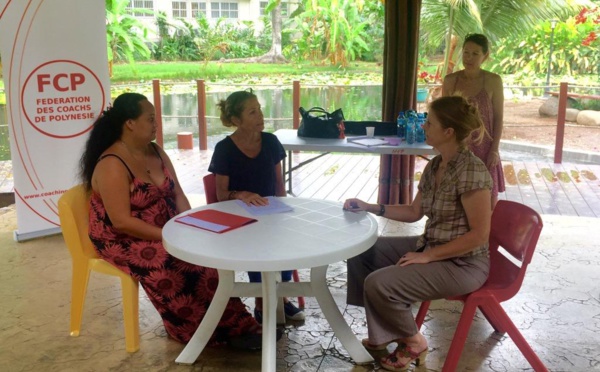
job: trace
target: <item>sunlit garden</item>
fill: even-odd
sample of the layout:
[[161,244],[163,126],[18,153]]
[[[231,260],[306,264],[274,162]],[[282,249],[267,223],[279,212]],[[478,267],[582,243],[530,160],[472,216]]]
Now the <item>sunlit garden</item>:
[[[287,87],[296,79],[304,85],[343,86],[381,85],[383,80],[384,4],[380,1],[348,0],[302,0],[293,12],[282,16],[280,0],[270,0],[265,9],[265,15],[255,22],[220,19],[215,22],[202,17],[192,21],[168,17],[163,13],[147,14],[156,20],[154,27],[149,27],[128,11],[129,0],[106,0],[107,50],[113,97],[125,90],[134,90],[147,94],[151,92],[151,81],[156,78],[165,83],[162,94],[195,92],[197,79],[209,82],[208,89],[221,89],[216,86],[249,87],[264,85]],[[431,89],[440,85],[443,78],[454,67],[459,70],[462,40],[469,33],[483,33],[490,39],[492,46],[490,59],[482,67],[501,75],[511,99],[541,96],[550,89],[557,90],[559,82],[569,82],[571,92],[600,96],[600,1],[522,1],[474,0],[470,1],[424,0],[421,11],[420,30],[418,88]],[[0,153],[8,153],[8,133],[5,115],[0,115]],[[584,100],[579,103],[581,109],[600,109],[600,100]],[[0,113],[4,112],[5,102],[2,80],[0,83]]]

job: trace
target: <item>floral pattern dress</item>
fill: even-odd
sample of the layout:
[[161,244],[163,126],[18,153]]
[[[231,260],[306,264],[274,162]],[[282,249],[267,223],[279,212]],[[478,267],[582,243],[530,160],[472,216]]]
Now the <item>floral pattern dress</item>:
[[[491,99],[485,88],[485,78],[486,74],[484,72],[483,79],[483,83],[484,87],[475,95],[471,97],[467,97],[470,103],[476,105],[479,111],[482,120],[489,135],[484,136],[482,142],[478,144],[471,143],[469,147],[474,154],[482,160],[487,168],[487,161],[491,151],[493,142],[492,139],[496,135],[494,132],[494,121],[493,104]],[[492,196],[497,198],[499,192],[505,192],[505,184],[503,168],[500,160],[497,165],[488,168],[493,181]],[[454,92],[457,92],[456,86],[458,81],[457,76],[454,86]],[[478,130],[473,134],[473,138],[478,137]]]
[[[493,106],[488,94],[483,88],[477,95],[469,98],[469,101],[478,107],[481,117],[489,136],[484,136],[483,140],[479,144],[471,143],[470,148],[474,154],[480,158],[487,166],[487,160],[490,154],[492,147],[492,139],[495,135],[493,125]],[[505,185],[504,174],[501,161],[499,161],[497,165],[488,168],[493,181],[492,196],[497,198],[499,192],[505,192]],[[474,138],[477,134],[477,133],[473,134]]]
[[[218,273],[216,269],[208,268],[181,261],[168,253],[164,248],[161,240],[143,240],[121,232],[114,228],[98,193],[92,192],[90,207],[89,235],[97,251],[101,257],[123,271],[131,275],[139,281],[150,300],[159,313],[169,336],[182,343],[188,342],[202,320],[211,302],[218,284]],[[127,168],[133,181],[133,190],[130,195],[131,211],[132,216],[159,227],[164,226],[168,220],[177,214],[174,191],[174,180],[163,163],[165,179],[162,185],[156,185],[142,181],[135,177],[122,159],[113,154],[108,154],[120,159]],[[259,326],[239,298],[231,298],[212,338],[212,344],[226,342],[229,337],[254,332]]]

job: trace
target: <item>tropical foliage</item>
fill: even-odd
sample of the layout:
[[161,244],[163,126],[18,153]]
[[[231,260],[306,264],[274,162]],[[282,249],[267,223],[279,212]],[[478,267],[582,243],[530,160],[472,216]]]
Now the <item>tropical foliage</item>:
[[107,53],[110,67],[115,62],[127,61],[134,64],[136,54],[147,59],[150,55],[150,50],[147,45],[148,34],[149,30],[145,27],[143,23],[129,13],[127,9],[130,0],[105,0],[106,10]]
[[224,19],[218,19],[215,24],[211,24],[203,15],[192,22],[182,19],[168,21],[164,18],[157,18],[160,40],[153,49],[152,53],[153,59],[168,61],[202,61],[206,63],[212,60],[243,58],[258,56],[268,50],[271,41],[270,36],[270,29],[267,24],[263,29],[269,32],[259,33],[252,22],[246,21],[237,24],[229,22]]
[[[527,1],[517,0],[423,0],[421,20],[421,33],[422,47],[428,55],[446,45],[450,45],[450,35],[458,36],[458,44],[461,45],[465,35],[472,33],[483,33],[490,39],[493,44],[506,37],[519,38],[533,30],[536,25],[542,21],[554,18],[566,18],[573,10],[578,9],[578,2],[571,0],[531,0]],[[456,58],[447,54],[445,67]]]
[[[473,32],[482,32],[492,41],[492,68],[503,74],[514,73],[521,76],[548,70],[545,65],[548,55],[549,19],[556,18],[562,20],[555,32],[555,56],[552,67],[553,71],[566,74],[583,73],[592,74],[598,63],[597,43],[598,27],[598,1],[577,0],[423,0],[419,54],[421,83],[431,83],[435,66],[428,65],[428,61],[436,59],[449,43],[448,36],[454,34],[459,49],[465,34]],[[157,44],[147,43],[147,30],[126,12],[127,0],[107,0],[107,28],[110,60],[121,61],[145,60],[149,57],[147,45],[151,45],[152,59],[163,61],[204,61],[205,65],[210,61],[228,60],[264,56],[276,43],[270,12],[280,5],[281,0],[269,0],[260,24],[244,21],[196,19],[192,21],[180,19],[169,19],[163,14],[156,15],[160,38]],[[383,57],[384,31],[384,2],[359,0],[299,0],[299,7],[282,21],[281,44],[284,57],[298,66],[309,64],[346,67],[359,61],[381,62]],[[440,79],[443,75],[439,69],[435,73]]]
[[[501,39],[498,43],[499,47],[494,53],[495,64],[491,67],[499,73],[512,74],[523,77],[527,76],[531,79],[541,72],[545,73],[549,67],[551,27],[550,22],[547,21],[535,27],[533,31],[524,37],[508,37]],[[554,31],[552,60],[550,68],[554,75],[567,75],[571,76],[597,73],[598,66],[600,66],[600,54],[598,50],[598,44],[582,42],[582,35],[588,35],[594,32],[594,22],[579,23],[575,17],[569,17],[563,22],[558,22]],[[538,75],[538,82],[542,78]]]
[[597,7],[591,9],[584,7],[580,12],[575,18],[577,24],[586,24],[590,25],[592,29],[583,40],[582,45],[586,46],[590,46],[594,41],[598,39],[598,34],[600,34],[600,6],[595,6]]
[[295,57],[317,61],[327,61],[331,64],[345,66],[351,61],[358,58],[365,52],[369,51],[369,47],[365,41],[366,31],[368,24],[362,15],[364,8],[364,0],[313,0],[305,2],[305,10],[296,17],[296,23],[299,29],[300,37],[295,40],[297,44],[294,49]]
[[[567,0],[532,0],[526,1],[512,0],[423,0],[421,15],[421,40],[428,49],[434,50],[442,46],[449,30],[460,37],[464,36],[469,33],[485,33],[493,42],[508,36],[519,36],[534,28],[539,22],[555,18],[563,18],[571,14],[574,9],[580,9],[576,2]],[[449,19],[452,13],[453,21]]]
[[157,19],[157,23],[159,34],[159,41],[154,46],[152,50],[152,58],[159,61],[197,61],[201,60],[201,56],[197,46],[194,40],[194,35],[196,27],[191,23],[185,20],[172,20],[167,19],[166,15],[162,14]]

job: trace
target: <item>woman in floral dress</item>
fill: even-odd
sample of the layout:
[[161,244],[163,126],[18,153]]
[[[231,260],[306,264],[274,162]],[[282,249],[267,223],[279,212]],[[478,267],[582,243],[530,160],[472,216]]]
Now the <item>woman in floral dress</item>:
[[[194,265],[175,258],[166,251],[162,243],[162,228],[169,219],[181,212],[190,209],[190,205],[177,179],[172,163],[161,147],[154,143],[156,128],[154,107],[142,94],[124,93],[95,122],[81,159],[81,178],[91,194],[89,235],[100,257],[139,280],[148,297],[159,313],[169,336],[182,343],[188,342],[206,313],[218,284],[218,275],[215,269]],[[228,342],[235,345],[250,348],[260,348],[260,327],[239,298],[231,298],[212,338],[212,344]]]

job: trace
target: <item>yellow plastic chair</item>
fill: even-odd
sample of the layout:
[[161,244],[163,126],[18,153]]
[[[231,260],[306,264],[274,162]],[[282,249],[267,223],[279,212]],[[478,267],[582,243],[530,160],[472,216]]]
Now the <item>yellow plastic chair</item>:
[[70,336],[79,336],[81,326],[83,309],[90,272],[94,271],[118,277],[121,281],[123,296],[123,308],[126,351],[131,352],[139,351],[139,299],[138,294],[139,284],[137,280],[112,265],[98,256],[88,235],[89,215],[89,203],[90,197],[82,184],[71,188],[61,196],[58,202],[58,208],[63,236],[72,257],[73,268],[72,281]]

